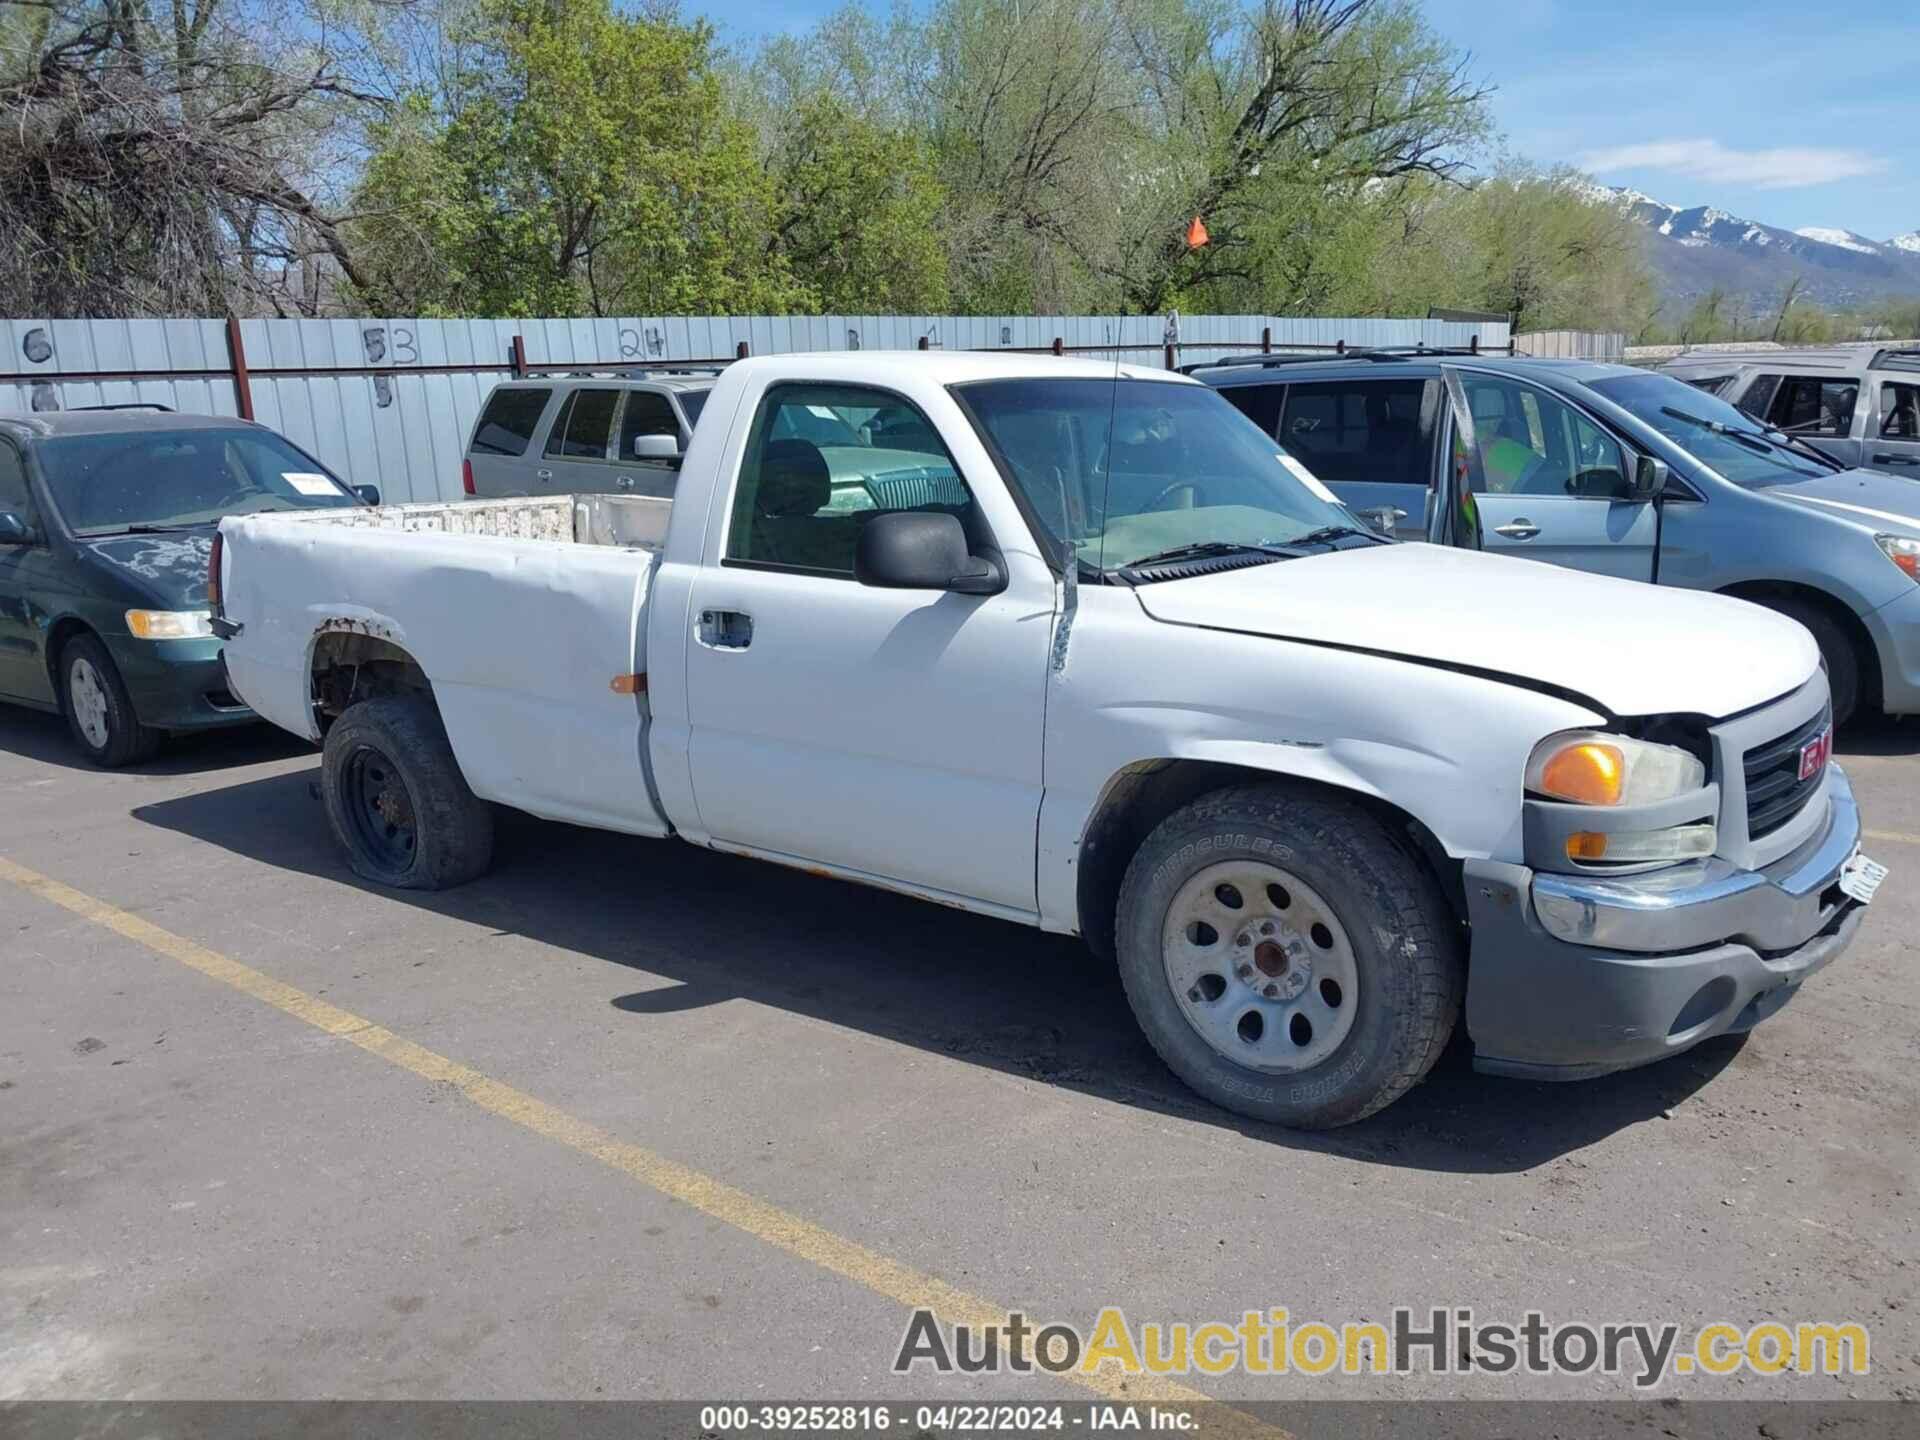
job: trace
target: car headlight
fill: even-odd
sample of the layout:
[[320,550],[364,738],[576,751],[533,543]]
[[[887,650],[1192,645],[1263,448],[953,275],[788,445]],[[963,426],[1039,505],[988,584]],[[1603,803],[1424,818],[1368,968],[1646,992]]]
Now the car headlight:
[[1535,747],[1524,774],[1527,790],[1561,801],[1598,806],[1630,806],[1651,804],[1699,789],[1705,782],[1705,767],[1698,758],[1676,747],[1646,742],[1607,732],[1577,731],[1553,735]]
[[1904,573],[1911,579],[1920,581],[1920,540],[1888,534],[1875,534],[1875,542],[1885,555]]
[[137,638],[157,640],[206,637],[212,634],[209,611],[174,612],[145,610],[128,610],[125,616],[129,632]]

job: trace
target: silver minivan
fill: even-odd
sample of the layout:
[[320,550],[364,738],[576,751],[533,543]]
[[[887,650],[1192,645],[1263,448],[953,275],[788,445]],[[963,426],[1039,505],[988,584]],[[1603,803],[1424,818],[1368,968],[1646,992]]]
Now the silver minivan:
[[1800,438],[1845,465],[1920,478],[1920,349],[1860,343],[1797,350],[1692,352],[1663,364],[1664,372],[1726,400],[1769,427]]
[[619,376],[558,375],[503,382],[491,392],[475,424],[462,467],[465,494],[481,498],[532,497],[551,494],[604,493],[671,496],[681,459],[716,375],[712,371],[633,372]]

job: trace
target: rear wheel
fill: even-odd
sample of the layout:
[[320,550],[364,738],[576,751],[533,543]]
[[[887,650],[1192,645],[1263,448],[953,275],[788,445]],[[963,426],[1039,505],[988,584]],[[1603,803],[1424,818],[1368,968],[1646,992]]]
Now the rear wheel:
[[163,731],[141,724],[117,668],[102,642],[92,634],[77,635],[62,648],[59,663],[61,705],[74,739],[84,754],[102,767],[117,768],[151,759],[161,747]]
[[1443,1050],[1460,1010],[1463,976],[1456,925],[1430,872],[1370,811],[1277,785],[1217,792],[1175,813],[1146,839],[1129,867],[1117,909],[1117,950],[1126,993],[1149,1040],[1173,1070],[1201,1095],[1237,1113],[1297,1127],[1327,1128],[1352,1122],[1383,1108],[1424,1077]]
[[456,886],[483,874],[492,860],[492,812],[472,793],[460,771],[435,706],[425,697],[385,696],[353,704],[328,730],[323,753],[322,796],[331,827],[356,873],[378,883],[399,888],[435,890]]

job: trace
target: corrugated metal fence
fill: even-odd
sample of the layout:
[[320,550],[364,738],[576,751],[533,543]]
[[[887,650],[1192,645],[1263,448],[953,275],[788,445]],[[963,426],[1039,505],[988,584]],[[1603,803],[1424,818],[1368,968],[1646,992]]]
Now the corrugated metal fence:
[[393,502],[458,498],[463,450],[484,396],[502,378],[552,369],[607,372],[636,367],[725,362],[744,354],[927,348],[1054,351],[1112,356],[1142,363],[1190,363],[1253,350],[1509,345],[1508,325],[1420,319],[1306,319],[1268,316],[1082,317],[825,316],[482,320],[375,318],[344,320],[0,320],[0,414],[146,401],[207,414],[250,414],[321,458],[351,483],[377,484]]
[[1530,356],[1581,359],[1619,363],[1623,359],[1626,349],[1626,334],[1619,332],[1593,332],[1569,330],[1553,330],[1518,334],[1511,337],[1517,351]]

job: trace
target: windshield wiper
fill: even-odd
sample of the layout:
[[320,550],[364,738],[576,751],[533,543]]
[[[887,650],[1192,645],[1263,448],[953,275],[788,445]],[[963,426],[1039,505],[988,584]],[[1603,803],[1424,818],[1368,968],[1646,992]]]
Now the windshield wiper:
[[1303,546],[1317,544],[1329,544],[1334,540],[1349,536],[1358,536],[1377,543],[1388,543],[1387,538],[1374,532],[1346,524],[1329,524],[1287,541],[1292,546]]
[[120,527],[87,530],[79,533],[85,538],[100,538],[124,534],[151,534],[172,533],[200,528],[209,522],[173,523],[157,523],[142,522]]
[[1124,571],[1149,566],[1211,556],[1246,553],[1260,553],[1279,559],[1299,558],[1299,551],[1265,542],[1202,541],[1175,547],[1132,560],[1115,568]]

